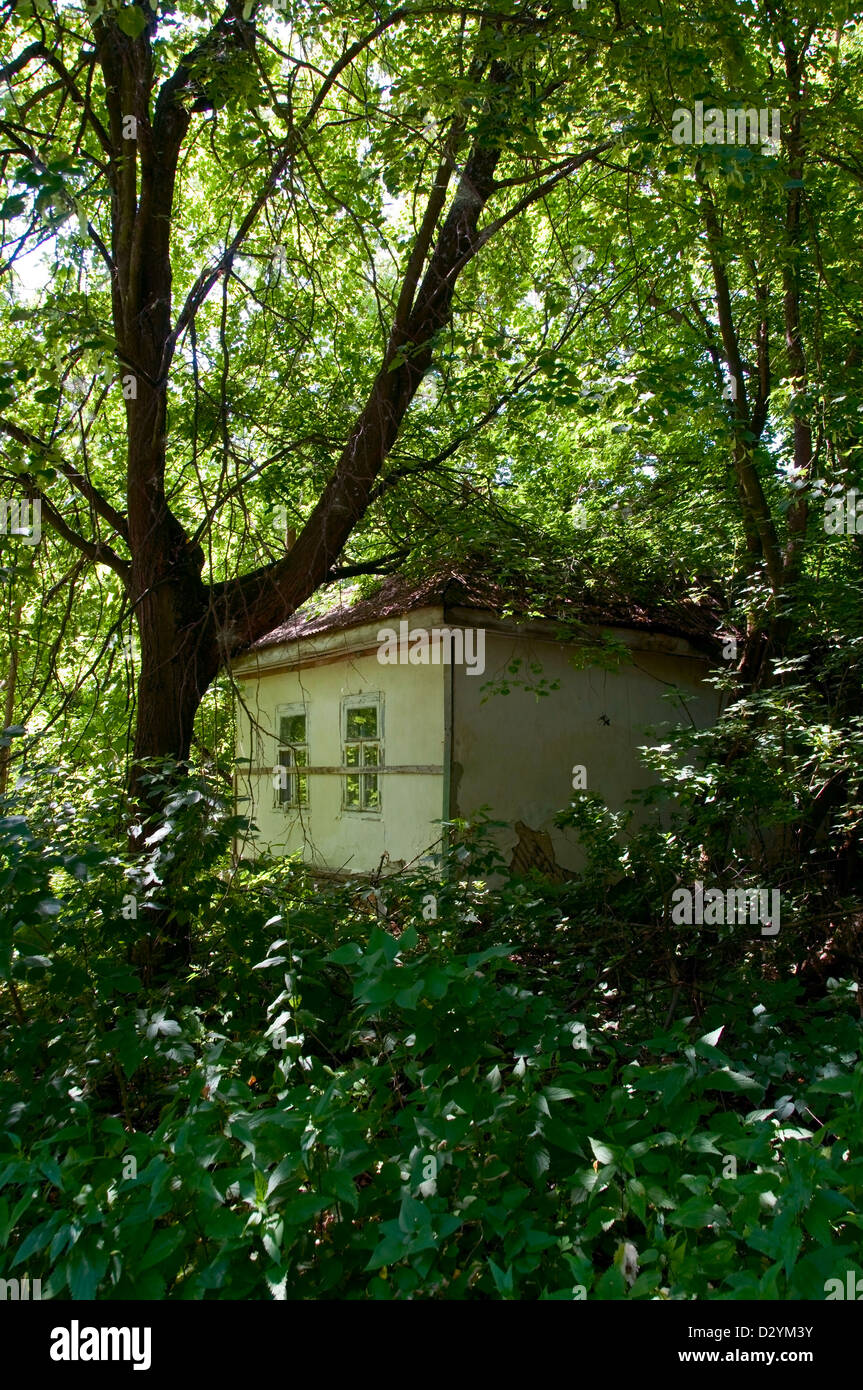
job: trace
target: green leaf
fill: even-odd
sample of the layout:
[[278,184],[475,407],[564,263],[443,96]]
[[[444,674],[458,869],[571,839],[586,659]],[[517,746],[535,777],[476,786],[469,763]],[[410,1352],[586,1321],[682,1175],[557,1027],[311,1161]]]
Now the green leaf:
[[741,1092],[759,1096],[763,1094],[764,1086],[748,1075],[725,1067],[710,1074],[703,1083],[704,1090],[708,1091],[712,1090]]
[[358,943],[348,942],[327,955],[326,960],[332,963],[340,965],[353,965],[362,958],[362,950]]
[[55,1159],[50,1157],[41,1160],[38,1166],[40,1170],[56,1188],[62,1190],[64,1184],[61,1169]]
[[604,1165],[615,1162],[615,1156],[612,1150],[606,1144],[589,1137],[589,1142],[595,1158],[600,1163]]
[[566,1088],[552,1085],[545,1087],[544,1092],[545,1097],[550,1101],[561,1101],[575,1099],[576,1093]]
[[512,1296],[513,1291],[513,1271],[511,1266],[505,1270],[501,1269],[493,1260],[489,1259],[488,1264],[490,1270],[499,1294],[504,1297]]
[[0,219],[6,220],[14,218],[23,214],[26,208],[27,202],[26,198],[22,195],[14,195],[5,199],[0,205]]
[[72,1255],[66,1262],[66,1277],[73,1300],[91,1301],[107,1268],[107,1256],[90,1242],[86,1246],[80,1241],[76,1246]]
[[185,1229],[180,1223],[157,1232],[147,1249],[137,1264],[137,1269],[143,1271],[153,1266],[161,1264],[183,1241],[186,1235]]
[[51,1241],[55,1227],[55,1219],[53,1218],[36,1227],[25,1239],[17,1250],[11,1266],[13,1268],[26,1261],[28,1257],[40,1251]]
[[841,1075],[826,1078],[816,1081],[809,1085],[808,1090],[815,1093],[828,1094],[852,1095],[853,1078],[849,1075]]
[[670,1225],[675,1225],[687,1228],[699,1228],[720,1226],[727,1223],[727,1215],[723,1208],[710,1202],[706,1197],[695,1196],[678,1206],[666,1216],[666,1222]]
[[120,29],[131,38],[137,38],[143,33],[147,26],[147,18],[142,9],[134,5],[122,9],[117,16],[117,24]]
[[281,1209],[281,1215],[286,1224],[301,1226],[311,1220],[321,1212],[332,1205],[332,1198],[314,1193],[304,1193],[294,1198]]

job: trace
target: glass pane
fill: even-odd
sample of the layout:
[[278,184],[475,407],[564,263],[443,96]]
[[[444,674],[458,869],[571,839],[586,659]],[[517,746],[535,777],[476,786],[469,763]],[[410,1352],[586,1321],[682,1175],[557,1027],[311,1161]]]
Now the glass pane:
[[348,709],[346,718],[348,738],[378,738],[378,713],[377,706],[373,706]]
[[363,745],[363,762],[365,766],[378,766],[380,761],[379,756],[379,745],[372,743]]
[[364,809],[378,809],[380,805],[380,799],[378,787],[378,780],[377,776],[363,776],[363,803]]
[[346,807],[354,807],[359,808],[360,804],[360,779],[358,775],[350,775],[345,778],[345,803]]
[[303,805],[308,804],[308,792],[307,785],[308,779],[305,777],[300,777],[297,779],[298,787],[298,804]]
[[352,767],[359,766],[360,760],[360,750],[359,745],[345,745],[345,765]]
[[293,798],[293,778],[288,775],[285,779],[285,785],[279,789],[279,805],[288,805],[292,804]]
[[280,742],[287,744],[304,744],[306,740],[306,718],[305,714],[288,715],[280,717]]
[[297,747],[294,751],[293,756],[293,760],[296,766],[308,766],[308,753],[306,747]]

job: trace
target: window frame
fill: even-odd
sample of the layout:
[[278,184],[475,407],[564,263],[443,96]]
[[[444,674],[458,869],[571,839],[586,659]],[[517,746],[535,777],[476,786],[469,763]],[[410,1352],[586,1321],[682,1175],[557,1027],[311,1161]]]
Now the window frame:
[[[356,771],[343,771],[342,778],[341,810],[343,814],[379,819],[383,813],[380,769],[385,765],[384,750],[384,697],[382,692],[371,692],[367,694],[346,696],[341,702],[341,755],[343,768],[348,769],[348,746],[358,748]],[[348,735],[348,716],[353,710],[375,708],[377,716],[377,734],[375,738],[359,738]],[[358,780],[359,804],[351,803],[348,799],[348,779],[354,777]],[[364,804],[367,794],[367,783],[374,781],[378,804],[370,807]],[[364,762],[366,746],[375,747],[377,761],[372,764]]]
[[[305,702],[292,702],[277,705],[275,712],[276,727],[275,731],[276,749],[275,768],[285,767],[287,788],[274,787],[274,809],[288,813],[306,812],[310,805],[309,774],[302,775],[301,768],[309,766],[310,724],[309,705]],[[305,739],[303,743],[283,743],[281,737],[281,721],[285,718],[293,718],[303,716],[305,723]],[[296,750],[303,750],[305,763],[296,762]],[[300,783],[304,783],[304,796],[300,796]],[[287,753],[291,759],[285,763],[282,756]]]

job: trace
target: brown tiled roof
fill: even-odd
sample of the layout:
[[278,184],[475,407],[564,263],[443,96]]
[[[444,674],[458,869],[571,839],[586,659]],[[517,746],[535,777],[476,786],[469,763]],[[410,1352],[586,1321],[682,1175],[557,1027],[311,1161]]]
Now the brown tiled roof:
[[723,620],[718,603],[681,598],[659,597],[648,605],[623,597],[599,596],[584,588],[569,587],[559,599],[530,597],[531,584],[525,579],[506,587],[482,575],[451,570],[420,580],[397,575],[385,580],[375,595],[316,614],[300,609],[283,624],[252,645],[255,651],[328,633],[392,619],[426,606],[472,608],[501,615],[543,617],[569,624],[620,627],[656,632],[684,638],[708,651],[716,645]]

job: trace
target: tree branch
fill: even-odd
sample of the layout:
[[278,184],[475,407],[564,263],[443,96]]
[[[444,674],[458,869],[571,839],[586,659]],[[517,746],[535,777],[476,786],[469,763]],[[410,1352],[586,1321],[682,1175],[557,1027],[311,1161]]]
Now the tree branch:
[[706,232],[715,293],[716,308],[726,365],[735,385],[735,395],[732,406],[735,437],[733,457],[744,513],[747,508],[759,537],[767,570],[774,593],[780,592],[783,580],[783,562],[775,525],[752,457],[753,433],[747,402],[746,385],[738,335],[734,320],[730,285],[721,252],[721,229],[706,177],[701,173],[697,176],[701,194],[701,209]]
[[40,453],[58,467],[69,482],[86,498],[95,512],[108,522],[119,536],[128,543],[128,525],[125,517],[109,503],[86,477],[59,455],[53,446],[4,418],[0,417],[0,431],[24,446]]
[[371,574],[392,574],[410,553],[409,548],[402,548],[370,561],[362,562],[331,569],[327,575],[325,583]]
[[104,564],[113,569],[126,585],[130,572],[130,564],[121,559],[111,547],[100,540],[90,541],[69,526],[46,495],[36,485],[32,477],[28,474],[17,475],[26,488],[32,500],[38,499],[41,505],[41,513],[59,535],[93,562]]

